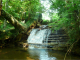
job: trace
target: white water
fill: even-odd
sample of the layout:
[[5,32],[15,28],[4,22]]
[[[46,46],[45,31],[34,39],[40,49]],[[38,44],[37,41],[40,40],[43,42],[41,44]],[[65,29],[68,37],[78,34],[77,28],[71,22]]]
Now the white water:
[[45,40],[44,44],[45,42],[47,47],[48,39],[48,37],[51,32],[51,30],[49,29],[43,29],[47,27],[47,25],[43,26],[43,24],[41,27],[36,29],[32,29],[32,30],[29,36],[27,41],[29,45],[29,49],[30,47],[32,49],[36,47],[37,48],[41,48],[43,47],[38,45],[38,44],[42,45],[44,40]]
[[43,29],[41,30],[37,29],[33,29],[30,34],[27,41],[29,42],[27,43],[38,44],[42,44],[44,42],[42,41],[46,39],[46,37],[48,37],[51,32],[51,30],[49,29]]

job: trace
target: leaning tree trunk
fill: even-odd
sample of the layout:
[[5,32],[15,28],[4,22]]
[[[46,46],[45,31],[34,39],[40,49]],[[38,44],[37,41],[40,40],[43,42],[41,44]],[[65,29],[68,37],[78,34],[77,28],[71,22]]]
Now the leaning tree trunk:
[[[23,33],[27,32],[29,28],[31,25],[29,26],[26,25],[26,23],[24,27],[23,25],[19,23],[19,21],[15,19],[12,15],[8,13],[3,10],[2,11],[2,15],[0,16],[2,16],[6,19],[17,29],[21,32]],[[37,23],[37,20],[35,20],[36,21]],[[32,22],[34,23],[34,21]],[[36,25],[38,23],[35,24]]]
[[22,25],[18,22],[19,21],[14,18],[14,17],[3,10],[2,11],[2,15],[0,16],[2,16],[10,22],[15,28],[20,30],[25,31],[25,29],[27,29],[27,26],[26,28]]

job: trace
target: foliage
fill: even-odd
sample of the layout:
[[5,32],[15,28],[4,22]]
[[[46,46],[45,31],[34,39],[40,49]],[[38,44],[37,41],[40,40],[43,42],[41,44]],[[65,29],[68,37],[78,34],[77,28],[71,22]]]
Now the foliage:
[[4,40],[10,38],[10,36],[13,34],[9,31],[12,30],[15,28],[10,24],[8,22],[6,28],[4,28],[4,20],[2,18],[0,21],[1,25],[0,23],[0,40],[3,39]]
[[[53,19],[52,17],[53,22],[48,25],[54,25],[58,27],[59,28],[64,27],[68,34],[70,38],[70,42],[72,43],[78,39],[79,37],[79,31],[80,27],[79,29],[79,24],[80,20],[79,22],[80,18],[80,0],[57,0],[53,1],[55,0],[50,0],[52,4],[51,7],[51,11],[54,7],[55,11],[57,8],[58,13],[56,14],[58,14],[56,18],[56,15],[53,14]],[[52,11],[52,13],[53,13],[53,12]],[[57,19],[54,19],[55,18]]]
[[[28,15],[31,14],[34,16],[36,13],[36,12],[40,12],[42,7],[41,6],[39,0],[3,0],[3,7],[2,8],[6,11],[12,15],[16,18],[20,20],[25,19],[30,16]],[[7,4],[7,9],[6,7]],[[33,16],[33,18],[34,18],[34,17]]]
[[43,20],[42,24],[45,25],[47,25],[49,22],[49,20]]
[[[2,8],[4,11],[8,12],[10,14],[15,17],[14,18],[16,18],[22,26],[22,25],[26,27],[26,23],[29,28],[30,24],[32,24],[35,19],[38,19],[39,16],[38,17],[39,13],[42,13],[42,9],[43,7],[41,5],[39,1],[39,0],[4,0],[2,1],[2,4],[3,5]],[[2,19],[0,19],[0,32],[1,32],[1,36],[0,36],[0,39],[7,38],[5,36],[11,37],[10,36],[16,37],[16,36],[19,32],[15,30],[15,28],[10,24],[10,22],[6,21],[6,24],[4,23],[5,18],[4,17]],[[24,23],[22,23],[23,20],[26,20],[27,22],[24,24]],[[11,30],[13,30],[14,29],[16,32],[11,32]],[[7,26],[4,28],[4,24]],[[4,35],[6,35],[4,36]],[[2,16],[1,17],[2,17]],[[5,39],[4,40],[5,40]]]

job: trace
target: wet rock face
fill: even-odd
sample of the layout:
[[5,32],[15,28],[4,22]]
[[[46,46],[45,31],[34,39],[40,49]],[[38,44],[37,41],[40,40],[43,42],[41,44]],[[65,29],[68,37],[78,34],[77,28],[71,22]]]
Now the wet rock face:
[[67,35],[63,29],[59,29],[61,30],[54,30],[54,32],[53,32],[48,36],[48,40],[47,41],[45,40],[42,42],[44,43],[48,42],[48,48],[53,48],[53,50],[63,50],[68,46],[70,45],[68,44],[67,43],[67,42],[69,39],[68,35]]
[[[67,42],[69,39],[68,35],[65,33],[64,29],[55,30],[54,28],[54,32],[51,32],[51,30],[49,26],[47,25],[41,25],[39,28],[33,29],[32,30],[29,37],[28,37],[27,41],[28,43],[38,45],[39,44],[47,46],[47,48],[51,48],[55,50],[63,50],[68,46]],[[25,43],[24,46],[25,48]],[[49,36],[48,34],[49,32]],[[33,46],[33,45],[32,44],[32,46]]]
[[48,25],[41,25],[39,28],[45,29],[48,28]]

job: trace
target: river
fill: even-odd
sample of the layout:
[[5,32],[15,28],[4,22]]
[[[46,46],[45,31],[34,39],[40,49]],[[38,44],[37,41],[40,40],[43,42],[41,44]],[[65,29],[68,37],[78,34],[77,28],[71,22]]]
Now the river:
[[[0,60],[9,60],[7,59],[14,60],[63,60],[64,58],[65,52],[61,51],[56,51],[48,49],[31,49],[25,48],[27,49],[19,48],[2,48],[4,49],[0,49]],[[67,59],[70,60],[74,60],[72,59],[79,60],[80,60],[80,57],[73,55],[69,54],[66,59],[67,60]]]

